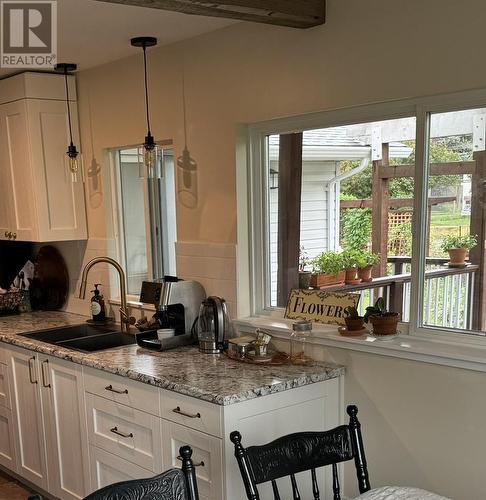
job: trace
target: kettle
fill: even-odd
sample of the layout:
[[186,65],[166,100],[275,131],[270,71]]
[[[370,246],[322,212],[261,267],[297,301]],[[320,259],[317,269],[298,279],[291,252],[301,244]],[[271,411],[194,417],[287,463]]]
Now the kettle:
[[229,328],[229,323],[225,299],[215,296],[210,296],[202,302],[200,307],[197,325],[197,329],[199,344],[199,350],[204,353],[213,354],[221,353],[224,349],[228,334]]

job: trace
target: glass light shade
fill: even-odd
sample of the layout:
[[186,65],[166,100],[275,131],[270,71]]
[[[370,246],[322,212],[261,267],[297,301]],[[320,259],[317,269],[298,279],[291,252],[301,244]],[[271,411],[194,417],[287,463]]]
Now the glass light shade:
[[65,167],[69,173],[72,181],[74,183],[80,182],[84,182],[84,175],[82,155],[79,152],[75,155],[68,155],[67,153],[64,155]]
[[159,179],[162,177],[161,166],[162,149],[155,145],[152,148],[148,149],[142,144],[138,149],[139,177],[141,179]]

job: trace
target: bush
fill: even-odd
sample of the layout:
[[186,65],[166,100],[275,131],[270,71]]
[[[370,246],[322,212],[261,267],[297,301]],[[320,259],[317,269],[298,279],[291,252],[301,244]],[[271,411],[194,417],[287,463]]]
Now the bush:
[[343,211],[341,225],[341,233],[342,247],[348,250],[360,251],[367,247],[371,238],[372,223],[371,210],[356,208],[354,209],[347,209]]

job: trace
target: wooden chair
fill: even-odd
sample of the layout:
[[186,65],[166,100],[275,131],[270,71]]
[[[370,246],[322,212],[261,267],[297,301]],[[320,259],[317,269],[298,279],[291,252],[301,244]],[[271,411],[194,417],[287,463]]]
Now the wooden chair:
[[284,436],[264,445],[244,448],[241,443],[241,434],[237,431],[231,432],[230,439],[235,447],[235,454],[248,498],[250,500],[260,500],[257,485],[264,483],[271,482],[275,500],[281,500],[276,480],[289,475],[294,500],[301,500],[295,474],[305,471],[311,471],[312,490],[314,500],[320,500],[320,495],[315,468],[332,465],[333,485],[334,500],[340,500],[340,488],[337,468],[337,464],[354,459],[360,494],[370,490],[370,485],[363,445],[360,423],[357,418],[358,408],[351,404],[347,409],[350,420],[348,425],[342,425],[331,430],[323,432],[304,432],[291,434]]
[[[188,446],[182,446],[179,451],[182,462],[182,469],[171,469],[163,473],[152,478],[126,481],[107,486],[87,496],[84,500],[195,500],[199,500],[195,471],[195,468],[191,458],[192,454],[192,449]],[[42,500],[41,496],[37,495],[28,498],[28,500]]]

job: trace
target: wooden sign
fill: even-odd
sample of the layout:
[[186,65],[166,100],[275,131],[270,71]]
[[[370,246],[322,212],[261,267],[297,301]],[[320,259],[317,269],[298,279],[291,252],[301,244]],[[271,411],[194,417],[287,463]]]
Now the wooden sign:
[[305,320],[325,324],[332,324],[345,325],[344,317],[345,317],[344,311],[346,307],[351,306],[357,307],[360,298],[360,294],[329,292],[317,290],[313,290],[293,289],[290,293],[285,313],[285,318],[299,320]]

